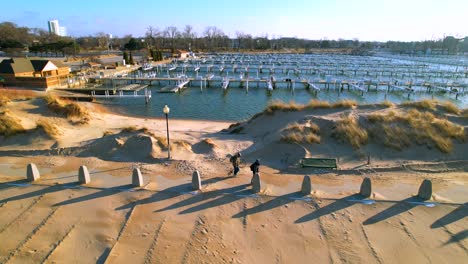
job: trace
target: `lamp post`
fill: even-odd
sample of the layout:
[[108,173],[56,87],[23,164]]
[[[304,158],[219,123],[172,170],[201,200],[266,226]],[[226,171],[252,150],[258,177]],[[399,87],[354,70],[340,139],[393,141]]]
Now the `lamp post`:
[[165,115],[166,119],[167,135],[168,151],[168,159],[171,159],[170,146],[169,132],[168,119],[168,115],[170,111],[170,109],[166,104],[163,109],[163,111]]

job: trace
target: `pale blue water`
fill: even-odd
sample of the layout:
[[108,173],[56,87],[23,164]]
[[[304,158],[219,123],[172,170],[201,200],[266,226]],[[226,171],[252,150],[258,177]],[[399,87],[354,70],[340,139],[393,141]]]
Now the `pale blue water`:
[[[219,86],[202,90],[198,87],[187,88],[180,93],[157,93],[158,88],[151,88],[153,97],[149,104],[146,105],[143,98],[130,98],[99,100],[98,102],[104,104],[115,112],[128,115],[146,117],[164,117],[162,110],[166,103],[171,109],[170,114],[170,118],[209,120],[239,121],[248,119],[253,115],[264,110],[268,103],[274,100],[281,100],[286,102],[293,101],[304,104],[313,99],[335,102],[344,99],[352,99],[359,103],[373,103],[388,100],[392,102],[399,103],[407,100],[407,93],[395,92],[386,93],[384,90],[378,92],[374,91],[367,92],[362,97],[360,92],[344,90],[341,94],[337,90],[321,91],[316,95],[303,88],[296,88],[293,94],[289,88],[279,88],[275,90],[269,95],[264,87],[256,88],[254,87],[249,88],[249,93],[246,93],[244,89],[233,87],[229,88],[226,94]],[[467,96],[461,97],[456,101],[454,94],[444,94],[436,93],[432,95],[427,93],[419,92],[410,95],[410,101],[425,99],[429,99],[448,100],[463,108],[467,107],[468,103]]]

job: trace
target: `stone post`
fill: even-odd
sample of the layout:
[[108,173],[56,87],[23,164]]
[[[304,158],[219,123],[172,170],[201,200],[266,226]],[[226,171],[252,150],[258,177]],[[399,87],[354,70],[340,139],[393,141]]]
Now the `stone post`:
[[310,177],[309,175],[305,175],[302,182],[301,193],[303,195],[308,195],[310,194],[312,190],[312,186]]
[[143,180],[143,178],[141,172],[139,168],[135,168],[133,169],[132,178],[132,186],[135,187],[140,187],[144,185]]
[[371,179],[367,177],[366,176],[363,180],[361,185],[359,194],[365,198],[366,198],[370,197],[372,192],[372,188]]
[[90,180],[90,175],[86,166],[82,165],[79,169],[78,180],[80,184],[86,184],[90,183],[91,179]]
[[40,174],[35,164],[33,163],[31,163],[27,165],[27,180],[32,182],[38,180],[40,178]]
[[251,181],[252,185],[252,189],[254,193],[256,193],[260,192],[261,188],[261,184],[260,177],[258,173],[256,173],[253,177]]
[[201,184],[201,179],[200,174],[198,170],[195,170],[192,175],[192,189],[195,190],[201,190],[202,185]]
[[427,179],[425,179],[420,186],[418,193],[418,197],[424,200],[430,200],[432,197],[432,181]]

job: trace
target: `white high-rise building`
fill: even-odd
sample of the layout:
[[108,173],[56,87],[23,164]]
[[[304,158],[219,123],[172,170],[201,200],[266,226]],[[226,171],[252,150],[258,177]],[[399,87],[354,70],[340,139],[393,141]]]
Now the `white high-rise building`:
[[61,36],[67,36],[66,27],[60,27],[59,25],[59,21],[56,19],[52,19],[54,20],[49,20],[48,23],[49,33]]
[[59,24],[58,20],[54,19],[56,20],[49,20],[48,23],[49,32],[50,34],[54,34],[59,35]]

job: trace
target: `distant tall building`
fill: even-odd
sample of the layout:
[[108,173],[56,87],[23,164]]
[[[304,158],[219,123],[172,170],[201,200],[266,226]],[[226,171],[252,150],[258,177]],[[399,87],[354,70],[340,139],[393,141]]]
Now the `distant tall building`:
[[50,34],[54,34],[59,35],[59,24],[58,20],[49,20],[48,23],[49,32]]
[[66,27],[60,27],[59,25],[59,21],[56,19],[52,20],[50,20],[48,21],[48,25],[49,33],[61,36],[67,36]]

